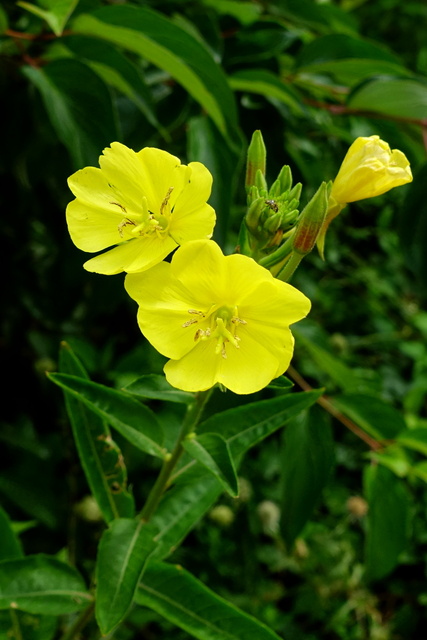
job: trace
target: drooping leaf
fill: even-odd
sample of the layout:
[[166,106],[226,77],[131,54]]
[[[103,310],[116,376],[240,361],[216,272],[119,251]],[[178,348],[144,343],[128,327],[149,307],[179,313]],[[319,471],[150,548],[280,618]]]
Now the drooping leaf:
[[406,425],[403,417],[401,413],[393,407],[380,399],[373,396],[358,394],[344,394],[339,396],[335,396],[332,403],[343,413],[353,420],[368,433],[379,440],[386,439],[392,439],[401,431],[406,430]]
[[140,377],[125,387],[125,391],[139,398],[148,399],[164,400],[172,402],[188,404],[194,401],[194,394],[177,389],[171,386],[163,375],[153,374],[147,374]]
[[15,533],[7,513],[0,507],[0,561],[11,559],[19,558],[23,556],[22,548],[20,542]]
[[222,134],[230,137],[230,142],[235,141],[237,129],[236,109],[233,95],[229,88],[224,73],[201,43],[186,31],[161,14],[147,8],[124,5],[104,7],[90,14],[80,15],[73,23],[74,32],[102,38],[135,53],[166,71],[187,90],[190,95],[203,107],[213,120]]
[[400,553],[406,548],[408,535],[409,507],[409,496],[403,482],[391,471],[383,466],[371,466],[366,469],[366,495],[369,506],[367,521],[367,531],[365,555],[366,579],[372,581],[381,579],[388,575],[397,565]]
[[161,129],[155,114],[153,97],[140,71],[135,64],[115,47],[104,41],[86,36],[71,35],[62,38],[62,44],[75,56],[89,65],[97,73],[101,76],[105,83],[112,86],[125,95],[138,107],[152,125]]
[[348,107],[355,109],[408,119],[424,119],[427,108],[427,83],[417,79],[395,77],[384,77],[367,81],[356,87],[349,97],[347,103]]
[[148,558],[156,545],[154,538],[156,527],[140,519],[126,519],[122,518],[113,521],[110,526],[103,534],[98,550],[96,569],[96,617],[102,633],[106,635],[124,619],[132,603],[137,586]]
[[52,557],[42,554],[0,562],[0,609],[9,609],[10,607],[36,614],[59,615],[78,611],[88,606],[92,601],[92,596],[87,591],[83,579],[74,568]]
[[293,419],[288,423],[284,432],[284,447],[282,461],[282,476],[281,531],[286,542],[290,547],[310,517],[319,500],[322,491],[329,479],[334,459],[334,445],[329,416],[318,407],[312,407],[309,411],[305,411]]
[[66,24],[69,18],[78,4],[79,0],[44,0],[43,4],[46,8],[46,10],[36,5],[22,1],[17,2],[16,4],[41,18],[46,21],[57,36],[61,35]]
[[53,61],[41,68],[30,66],[22,66],[22,72],[37,88],[40,92],[51,123],[59,139],[67,148],[77,169],[87,165],[97,165],[101,150],[119,137],[110,95],[107,87],[97,74],[80,61],[68,58]]
[[183,441],[184,448],[190,456],[199,462],[211,472],[220,482],[231,496],[236,497],[238,494],[238,484],[235,466],[227,443],[221,436],[215,433],[204,433],[193,438],[189,438]]
[[135,598],[137,604],[148,607],[152,609],[194,637],[203,640],[280,640],[278,636],[264,624],[245,613],[219,596],[188,572],[179,566],[157,562],[150,562],[139,586]]
[[[72,428],[75,441],[80,460],[90,488],[107,523],[117,517],[133,517],[135,508],[133,498],[127,490],[127,475],[121,452],[112,439],[107,424],[95,412],[90,410],[85,404],[65,391],[65,401]],[[66,373],[88,379],[86,372],[74,353],[67,344],[63,343],[61,347],[59,365],[60,371]]]
[[279,79],[277,75],[267,70],[259,69],[244,69],[233,74],[229,79],[230,86],[233,90],[259,94],[267,98],[274,98],[287,105],[294,114],[301,114],[303,111],[303,104],[298,94],[291,85],[287,85]]
[[154,413],[135,399],[130,395],[73,375],[65,374],[48,374],[49,379],[79,400],[105,420],[135,446],[141,450],[151,455],[163,458],[165,453],[160,444],[162,440],[162,431]]

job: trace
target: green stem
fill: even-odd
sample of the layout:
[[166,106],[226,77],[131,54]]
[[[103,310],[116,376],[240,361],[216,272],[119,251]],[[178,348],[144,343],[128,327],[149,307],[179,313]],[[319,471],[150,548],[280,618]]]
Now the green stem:
[[283,282],[288,282],[291,277],[299,265],[302,260],[306,255],[293,251],[290,258],[284,267],[276,277],[280,280],[285,281]]
[[[263,266],[268,269],[278,263],[289,254],[292,248],[293,234],[292,232],[284,243],[276,250],[268,255],[263,257],[259,260],[259,264]],[[294,229],[291,230],[294,232]]]
[[84,610],[83,610],[69,629],[65,632],[61,638],[61,640],[73,640],[92,618],[94,611],[95,603],[93,602]]
[[213,389],[210,389],[206,391],[200,392],[196,395],[195,400],[188,408],[177,441],[173,450],[169,457],[165,459],[159,475],[154,485],[140,514],[141,519],[148,521],[155,511],[169,482],[172,472],[176,465],[184,450],[182,444],[183,441],[188,434],[194,431],[199,421],[206,403]]
[[18,616],[16,610],[10,607],[9,611],[12,623],[12,628],[15,640],[24,640],[21,629]]

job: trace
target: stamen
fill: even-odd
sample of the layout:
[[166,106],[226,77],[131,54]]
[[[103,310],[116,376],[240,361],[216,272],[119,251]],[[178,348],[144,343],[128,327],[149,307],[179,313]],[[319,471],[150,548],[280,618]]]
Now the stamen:
[[204,318],[205,316],[206,315],[202,312],[198,310],[192,309],[188,309],[188,313],[192,314],[196,314]]
[[174,188],[175,187],[170,187],[167,192],[165,197],[160,207],[160,215],[163,215],[163,211],[164,209],[167,205],[171,195]]
[[199,323],[197,319],[191,319],[182,324],[182,327],[185,328],[193,324]]
[[125,207],[119,203],[117,202],[110,202],[110,204],[118,206],[124,213],[127,213],[127,211]]
[[[124,218],[118,226],[118,231],[121,237],[123,237],[123,228],[126,226],[130,225],[135,226],[135,222],[127,218]],[[111,203],[114,204],[116,203]]]

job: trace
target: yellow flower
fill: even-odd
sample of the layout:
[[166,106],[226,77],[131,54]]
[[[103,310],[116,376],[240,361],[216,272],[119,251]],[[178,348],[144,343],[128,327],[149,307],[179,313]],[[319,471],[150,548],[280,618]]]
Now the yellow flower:
[[172,386],[188,391],[199,391],[208,389],[218,383],[238,394],[253,393],[263,388],[274,378],[285,372],[292,358],[294,341],[289,325],[305,317],[310,308],[310,301],[291,285],[275,279],[268,270],[257,264],[253,259],[243,255],[224,256],[215,241],[197,240],[186,244],[178,249],[170,263],[162,262],[147,272],[127,275],[125,283],[127,293],[139,303],[138,320],[141,331],[159,352],[171,359],[165,366],[166,378]]
[[67,182],[76,199],[67,206],[67,221],[70,234],[75,245],[84,251],[95,252],[118,245],[85,263],[84,267],[89,271],[105,274],[143,271],[160,262],[179,245],[190,240],[211,237],[215,221],[215,211],[206,203],[211,191],[212,177],[206,166],[195,161],[186,166],[181,164],[178,158],[162,150],[147,147],[137,153],[120,143],[114,142],[103,153],[99,160],[101,168],[87,167],[73,174]]
[[332,187],[331,199],[340,205],[380,195],[395,187],[412,181],[412,173],[406,156],[400,150],[391,150],[389,145],[376,135],[368,137],[358,137],[350,147],[343,161]]

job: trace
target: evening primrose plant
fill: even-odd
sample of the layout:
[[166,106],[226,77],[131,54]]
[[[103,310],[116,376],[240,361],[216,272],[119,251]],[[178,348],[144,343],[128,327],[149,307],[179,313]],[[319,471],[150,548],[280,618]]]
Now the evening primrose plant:
[[[138,306],[137,321],[144,338],[167,360],[163,375],[143,374],[121,391],[90,381],[80,361],[68,345],[61,346],[60,373],[48,376],[65,391],[66,405],[83,470],[106,525],[98,547],[92,589],[87,590],[79,574],[54,563],[62,593],[58,611],[69,616],[63,640],[77,639],[84,626],[94,629],[93,615],[102,634],[109,637],[129,617],[132,605],[150,608],[194,637],[204,640],[239,639],[276,640],[280,637],[273,630],[220,597],[183,568],[166,561],[224,491],[234,498],[239,494],[238,468],[246,451],[285,425],[302,425],[294,421],[318,401],[325,403],[321,390],[291,391],[292,383],[284,376],[293,357],[294,339],[290,328],[310,312],[310,300],[287,281],[317,244],[322,254],[326,230],[331,221],[348,203],[379,195],[412,179],[409,163],[401,151],[393,151],[377,136],[357,139],[349,150],[335,180],[323,182],[301,211],[302,184],[293,185],[291,170],[285,165],[270,187],[266,180],[266,149],[260,132],[256,131],[249,146],[246,171],[247,206],[234,252],[227,256],[211,238],[216,216],[208,201],[213,180],[207,168],[195,161],[183,166],[179,159],[162,150],[147,147],[137,152],[115,141],[101,155],[98,168],[88,166],[71,176],[68,183],[75,198],[67,207],[67,224],[75,246],[87,252],[105,251],[84,264],[85,269],[107,275],[126,272],[125,289]],[[137,505],[128,486],[124,458],[111,437],[110,427],[140,451],[159,460],[159,473],[142,506]],[[331,470],[330,435],[320,422],[313,431],[304,427],[305,445],[318,478],[304,515],[284,537],[289,549],[310,514]],[[243,397],[231,409],[219,410],[216,399],[222,391]],[[159,403],[186,408],[173,414],[183,420],[158,420]]]

